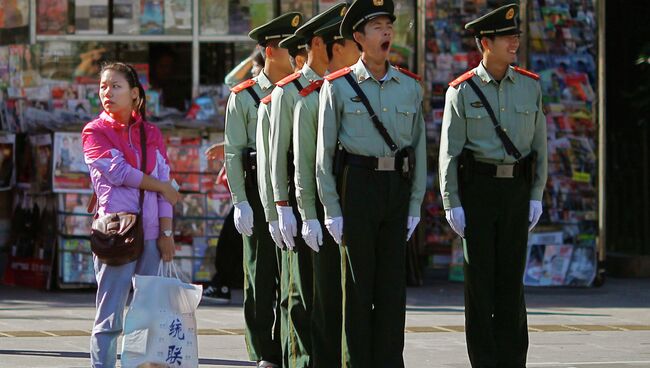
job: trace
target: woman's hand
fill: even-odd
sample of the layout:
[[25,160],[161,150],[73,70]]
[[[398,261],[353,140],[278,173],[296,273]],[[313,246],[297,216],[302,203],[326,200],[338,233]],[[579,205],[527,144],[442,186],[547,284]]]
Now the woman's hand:
[[168,262],[172,261],[175,254],[175,245],[173,236],[168,237],[161,234],[157,240],[157,246],[161,256],[161,258],[164,262]]
[[173,207],[177,202],[181,200],[181,196],[179,192],[171,185],[171,182],[164,182],[163,185],[161,192],[160,192],[168,202],[170,202]]

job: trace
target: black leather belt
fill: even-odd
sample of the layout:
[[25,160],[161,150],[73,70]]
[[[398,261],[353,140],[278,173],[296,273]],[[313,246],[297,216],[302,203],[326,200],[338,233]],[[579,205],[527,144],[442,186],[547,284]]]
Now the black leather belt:
[[526,174],[524,169],[525,165],[521,162],[510,164],[503,164],[497,165],[476,161],[472,163],[472,171],[476,173],[485,175],[497,178],[516,178],[520,176]]
[[397,163],[395,157],[375,157],[359,155],[348,153],[346,156],[346,164],[351,166],[364,168],[372,170],[381,171],[398,171]]

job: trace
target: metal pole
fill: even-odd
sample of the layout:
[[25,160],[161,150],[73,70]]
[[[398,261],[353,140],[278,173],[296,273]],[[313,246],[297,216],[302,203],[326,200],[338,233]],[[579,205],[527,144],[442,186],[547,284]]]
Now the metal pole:
[[31,44],[35,44],[36,42],[36,11],[37,13],[36,4],[36,0],[30,0],[29,5],[29,43]]
[[200,73],[200,54],[199,31],[199,0],[193,0],[192,7],[192,14],[193,12],[192,20],[193,24],[192,29],[192,98],[197,97],[199,93]]
[[[520,39],[520,51],[521,49],[519,64],[524,68],[530,68],[529,63],[529,34],[528,27],[530,19],[529,13],[528,0],[520,0],[520,20],[522,27],[521,26],[522,33]],[[534,72],[540,72],[539,70]]]
[[598,54],[598,137],[598,232],[598,245],[599,261],[604,261],[605,259],[607,232],[606,231],[606,181],[605,179],[607,171],[606,120],[606,62],[606,24],[605,20],[606,8],[606,0],[597,0]]
[[425,32],[426,28],[426,0],[416,0],[416,39],[416,48],[417,58],[416,62],[417,70],[417,74],[425,77],[425,64],[426,36]]

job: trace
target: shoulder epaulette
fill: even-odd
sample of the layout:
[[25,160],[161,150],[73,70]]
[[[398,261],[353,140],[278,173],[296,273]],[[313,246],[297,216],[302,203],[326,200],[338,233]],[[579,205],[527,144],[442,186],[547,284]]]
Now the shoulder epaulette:
[[237,94],[242,91],[256,84],[256,80],[252,79],[249,79],[245,81],[240,83],[231,89],[231,92]]
[[422,81],[422,77],[416,74],[405,68],[403,68],[399,66],[394,66],[395,68],[396,69],[402,73],[418,81]]
[[456,87],[461,83],[469,79],[475,75],[475,74],[474,70],[470,70],[465,73],[457,78],[450,82],[449,85],[450,86],[455,88]]
[[272,98],[272,94],[268,94],[268,95],[261,99],[260,102],[268,105],[271,101]]
[[305,97],[317,90],[321,87],[324,81],[325,80],[316,80],[312,82],[308,86],[304,88],[300,91],[300,96]]
[[284,86],[300,77],[301,73],[302,72],[297,72],[292,74],[291,74],[283,79],[276,83],[276,86],[280,87],[284,87]]
[[540,76],[537,74],[522,68],[516,66],[512,68],[517,72],[521,74],[529,77],[533,79],[538,80],[540,79]]
[[345,75],[349,74],[352,70],[350,67],[346,67],[331,73],[325,76],[324,78],[330,82],[336,79]]

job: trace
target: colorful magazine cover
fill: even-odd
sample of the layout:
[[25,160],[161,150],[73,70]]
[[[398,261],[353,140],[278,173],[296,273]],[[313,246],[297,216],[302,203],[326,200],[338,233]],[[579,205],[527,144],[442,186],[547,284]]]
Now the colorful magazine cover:
[[75,0],[75,32],[78,34],[108,34],[108,0]]
[[90,247],[90,241],[87,239],[73,238],[60,238],[60,278],[63,283],[72,283],[95,284],[95,277],[93,259]]
[[140,34],[140,2],[131,0],[114,0],[113,5],[113,34]]
[[206,195],[197,193],[182,194],[182,200],[177,203],[176,213],[178,214],[180,218],[205,218],[206,214]]
[[37,0],[37,34],[45,34],[56,35],[68,33],[68,0]]
[[85,192],[87,193],[91,191],[91,184],[88,166],[85,164],[80,134],[68,132],[55,132],[54,138],[53,179],[53,191],[61,193],[66,192]]
[[202,237],[195,237],[193,240],[193,277],[194,281],[210,281],[216,272],[215,263],[216,251],[216,247],[209,247],[208,238]]
[[564,281],[570,264],[573,247],[572,245],[546,245],[544,255],[542,270],[542,274],[538,284],[541,286],[559,286],[564,285]]
[[10,190],[14,186],[16,178],[15,158],[16,156],[15,148],[16,138],[15,134],[2,134],[0,137],[0,191]]
[[200,0],[199,4],[200,6],[200,33],[203,35],[224,35],[229,33],[228,25],[229,19],[229,0]]
[[31,190],[32,192],[37,193],[43,192],[51,190],[52,168],[52,138],[50,134],[40,134],[31,136],[29,138],[33,163]]
[[164,16],[165,34],[186,35],[190,35],[192,32],[192,0],[165,0],[164,6],[165,10]]
[[163,11],[163,0],[141,0],[140,5],[141,9],[140,18],[140,34],[163,34],[164,30],[163,19],[164,18]]
[[524,276],[524,285],[531,286],[539,286],[543,273],[544,257],[545,249],[545,245],[541,244],[533,244],[528,247],[528,251],[525,271]]
[[595,245],[577,245],[574,249],[570,265],[565,280],[565,285],[572,286],[588,286],[592,284],[597,272],[597,255]]

